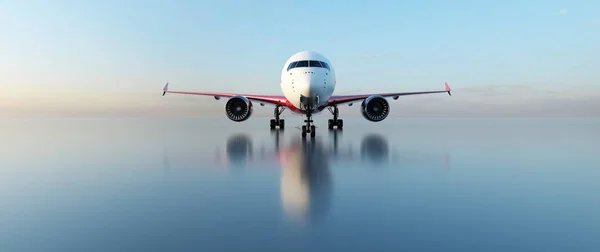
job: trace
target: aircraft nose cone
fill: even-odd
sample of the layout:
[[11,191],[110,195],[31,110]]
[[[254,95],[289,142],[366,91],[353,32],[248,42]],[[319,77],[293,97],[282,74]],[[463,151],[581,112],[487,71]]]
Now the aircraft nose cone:
[[313,97],[318,94],[319,90],[320,87],[324,85],[319,85],[318,80],[314,74],[308,73],[303,76],[303,77],[301,81],[302,83],[302,87],[301,94],[306,97]]
[[306,105],[310,104],[310,106],[315,106],[318,101],[319,88],[323,86],[323,84],[319,85],[317,77],[312,73],[308,72],[302,75],[302,79],[299,80],[299,89],[301,97],[301,102],[306,104]]
[[309,95],[312,97],[318,94],[321,86],[324,86],[321,84],[320,86],[319,84],[315,78],[311,78],[309,89]]

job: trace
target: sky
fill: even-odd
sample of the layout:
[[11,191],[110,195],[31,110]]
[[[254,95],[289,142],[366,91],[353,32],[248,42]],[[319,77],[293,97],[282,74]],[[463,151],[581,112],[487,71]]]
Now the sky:
[[[224,116],[224,100],[216,101],[210,97],[168,95],[160,97],[163,84],[169,81],[171,90],[202,91],[266,94],[280,95],[280,72],[287,58],[301,50],[314,50],[324,54],[333,64],[337,77],[336,94],[416,91],[441,89],[445,80],[453,87],[453,97],[438,95],[410,97],[391,102],[393,116],[600,116],[600,1],[560,1],[552,0],[512,1],[447,1],[435,0],[413,1],[294,1],[65,1],[0,1],[0,117],[75,116]],[[255,108],[256,114],[272,115],[272,107]],[[343,113],[358,115],[357,106],[342,109]]]

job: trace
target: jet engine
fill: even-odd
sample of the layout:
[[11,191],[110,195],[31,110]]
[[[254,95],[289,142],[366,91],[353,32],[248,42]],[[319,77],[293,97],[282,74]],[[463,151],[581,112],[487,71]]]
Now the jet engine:
[[240,122],[247,120],[252,114],[253,109],[251,101],[245,97],[241,96],[235,96],[230,98],[227,102],[225,106],[225,110],[227,117],[233,121]]
[[362,102],[361,107],[361,112],[364,118],[370,121],[374,122],[378,122],[384,120],[388,116],[390,109],[389,104],[386,99],[381,96],[377,95],[372,95],[367,98]]

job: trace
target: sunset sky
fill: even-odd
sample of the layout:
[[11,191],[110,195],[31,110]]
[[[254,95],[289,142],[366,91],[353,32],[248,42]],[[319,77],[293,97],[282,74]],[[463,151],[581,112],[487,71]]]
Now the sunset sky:
[[[115,116],[224,116],[224,100],[216,101],[212,98],[174,95],[160,96],[165,82],[169,82],[172,90],[280,94],[279,77],[285,60],[297,51],[316,50],[332,60],[337,76],[336,94],[415,91],[441,89],[445,80],[453,87],[453,96],[437,95],[402,98],[392,102],[392,115],[405,116],[600,116],[600,1],[509,1],[483,2],[433,0],[413,2],[393,1],[305,1],[299,2],[273,1],[8,1],[0,1],[0,117]],[[258,107],[257,114],[272,115],[272,107]],[[356,115],[359,110],[356,106],[343,108],[341,112]]]

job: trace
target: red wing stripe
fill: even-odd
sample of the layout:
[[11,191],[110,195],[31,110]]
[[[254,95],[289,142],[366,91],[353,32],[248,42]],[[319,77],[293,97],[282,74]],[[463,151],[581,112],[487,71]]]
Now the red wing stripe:
[[372,95],[379,95],[383,97],[405,96],[408,95],[430,94],[437,93],[444,93],[449,91],[445,90],[443,91],[431,91],[415,92],[393,93],[372,94],[358,95],[335,96],[333,96],[328,100],[328,104],[330,105],[334,105],[344,103],[365,99]]
[[266,95],[257,95],[241,94],[223,93],[201,92],[191,92],[175,91],[171,91],[169,90],[165,92],[168,93],[182,94],[197,95],[202,95],[209,96],[224,97],[243,96],[251,100],[255,100],[265,102],[282,105],[284,105],[288,102],[286,98],[282,96]]

